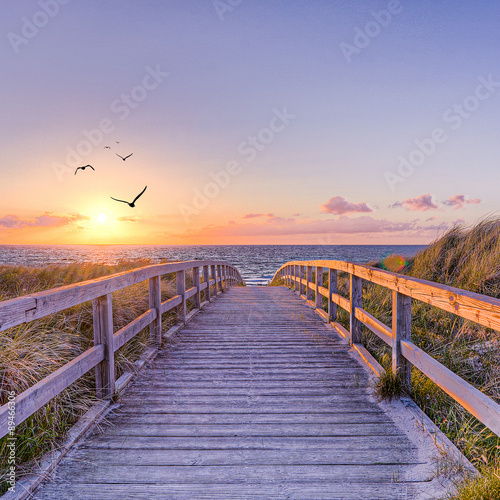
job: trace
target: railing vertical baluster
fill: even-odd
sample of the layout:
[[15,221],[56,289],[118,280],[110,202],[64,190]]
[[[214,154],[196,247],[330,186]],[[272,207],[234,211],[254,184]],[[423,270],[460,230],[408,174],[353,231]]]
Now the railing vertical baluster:
[[201,300],[200,279],[200,268],[198,267],[194,267],[193,270],[193,285],[196,289],[197,291],[195,295],[193,297],[194,307],[198,309],[202,308],[201,307]]
[[329,269],[329,288],[328,309],[329,321],[337,321],[337,304],[332,301],[332,293],[337,293],[338,289],[338,275],[337,270],[333,269]]
[[411,387],[411,365],[401,353],[401,340],[411,340],[411,297],[401,294],[396,291],[392,291],[392,370],[395,375],[399,372],[402,377],[405,388],[409,391]]
[[176,282],[177,294],[182,297],[182,303],[177,307],[178,313],[178,318],[180,322],[185,323],[186,321],[186,308],[185,285],[185,270],[180,270],[182,271],[177,271],[176,276]]
[[161,347],[162,339],[162,325],[161,302],[161,276],[156,276],[149,279],[149,305],[150,309],[155,309],[157,313],[157,317],[150,325],[150,338],[152,342]]
[[312,285],[312,278],[313,270],[312,266],[307,266],[307,270],[306,287],[306,297],[308,301],[312,300],[312,290],[310,286],[310,282]]
[[299,293],[301,296],[305,294],[304,284],[305,274],[305,266],[301,265],[300,268],[300,278]]
[[358,277],[351,274],[350,277],[350,343],[361,343],[361,322],[355,317],[356,307],[362,308],[362,279]]
[[216,267],[215,265],[211,265],[210,267],[211,271],[211,276],[210,280],[214,280],[214,297],[217,296],[217,292],[216,273]]
[[323,310],[323,297],[320,292],[319,289],[320,286],[323,286],[323,268],[321,267],[316,266],[316,277],[315,298],[315,307],[318,309]]
[[203,267],[203,279],[207,286],[205,289],[205,296],[204,296],[206,301],[209,302],[211,301],[210,294],[210,270],[208,265],[204,266]]
[[222,276],[221,265],[217,265],[217,277],[219,280],[218,286],[219,288],[220,293],[221,293],[225,290],[223,290]]
[[104,344],[105,350],[105,359],[95,367],[96,394],[98,398],[112,397],[115,389],[114,343],[113,328],[112,295],[108,294],[103,296],[93,299],[93,315],[94,345]]

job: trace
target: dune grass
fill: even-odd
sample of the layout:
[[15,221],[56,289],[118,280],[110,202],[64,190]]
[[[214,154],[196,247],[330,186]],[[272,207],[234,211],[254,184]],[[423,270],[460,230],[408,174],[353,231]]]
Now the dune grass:
[[[0,405],[6,404],[9,391],[19,394],[63,365],[70,361],[93,345],[93,329],[92,302],[87,302],[57,314],[0,332]],[[62,441],[66,432],[96,400],[94,374],[93,369],[16,428],[16,474],[17,478],[30,471],[37,460],[45,453],[56,448]],[[141,267],[153,263],[146,260],[121,262],[113,266],[93,264],[52,265],[42,269],[8,266],[0,266],[0,301],[32,293]],[[127,324],[149,308],[148,285],[147,281],[113,293],[113,318],[115,331]],[[133,363],[150,343],[147,327],[115,353],[116,374],[117,378],[126,371],[133,371]],[[7,438],[0,440],[0,495],[6,490],[5,480],[7,449]],[[162,277],[162,301],[176,295],[175,278],[174,274]],[[176,321],[172,310],[164,316],[164,329],[168,328]],[[191,286],[189,277],[186,286]]]

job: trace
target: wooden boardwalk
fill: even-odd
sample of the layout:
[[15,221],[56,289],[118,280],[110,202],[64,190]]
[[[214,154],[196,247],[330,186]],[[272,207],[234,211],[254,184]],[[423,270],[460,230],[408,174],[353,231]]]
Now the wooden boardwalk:
[[206,307],[163,348],[151,367],[146,368],[125,391],[105,424],[72,450],[34,495],[35,499],[251,499],[393,499],[432,498],[425,493],[429,477],[421,473],[421,453],[369,393],[367,372],[349,353],[349,347],[295,294],[282,287],[233,287]]

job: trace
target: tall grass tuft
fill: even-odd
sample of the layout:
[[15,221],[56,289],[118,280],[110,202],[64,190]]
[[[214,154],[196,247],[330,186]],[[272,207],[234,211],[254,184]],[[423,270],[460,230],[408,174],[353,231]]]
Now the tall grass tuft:
[[[0,405],[6,404],[9,391],[19,394],[93,346],[93,327],[92,302],[87,302],[53,315],[0,332]],[[92,370],[68,388],[16,428],[16,470],[18,478],[31,470],[37,459],[47,452],[56,448],[62,441],[66,432],[95,401],[95,383]],[[120,262],[112,266],[97,264],[75,264],[64,266],[52,265],[42,269],[16,266],[0,266],[0,301],[36,292],[129,270],[151,264],[148,260]],[[148,283],[143,282],[113,293],[113,318],[115,331],[127,324],[149,308]],[[130,370],[133,363],[149,344],[149,331],[145,329],[115,353],[116,377]],[[4,493],[6,486],[5,480],[7,450],[5,438],[0,441],[0,494]],[[174,276],[162,277],[162,300],[176,295]],[[165,328],[173,321],[166,315]]]

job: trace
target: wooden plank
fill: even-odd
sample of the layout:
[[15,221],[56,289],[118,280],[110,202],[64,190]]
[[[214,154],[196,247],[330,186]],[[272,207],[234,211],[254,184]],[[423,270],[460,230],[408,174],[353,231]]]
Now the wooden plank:
[[94,345],[104,345],[104,359],[97,365],[95,370],[96,392],[98,398],[112,397],[114,392],[115,382],[114,347],[113,322],[112,301],[111,293],[105,296],[99,297],[93,300],[93,317]]
[[[162,339],[162,321],[161,306],[162,308],[161,299],[161,276],[156,276],[149,279],[149,304],[150,310],[155,310],[155,316],[150,325],[150,337],[151,341],[161,347]],[[115,341],[116,343],[116,336]]]
[[[16,426],[23,422],[27,418],[73,383],[99,363],[103,361],[105,356],[105,350],[104,345],[98,345],[86,351],[70,362],[64,365],[43,379],[33,386],[16,397],[16,407],[15,422]],[[0,438],[4,436],[8,433],[7,421],[8,413],[8,405],[6,404],[0,408]]]
[[161,303],[161,312],[162,314],[176,307],[182,303],[182,296],[178,295],[177,295]]
[[331,296],[331,301],[335,304],[341,307],[348,312],[350,312],[350,301],[347,299],[336,293],[332,293]]
[[306,297],[307,301],[311,301],[312,299],[312,292],[314,284],[312,281],[313,270],[313,266],[308,264],[307,268],[306,285]]
[[356,313],[355,311],[356,318],[360,321],[369,329],[374,333],[382,340],[389,345],[392,345],[392,332],[391,328],[390,328],[363,309],[361,308],[356,308]]
[[193,275],[193,286],[195,289],[194,299],[193,302],[194,306],[196,309],[200,309],[201,301],[201,297],[200,276],[200,268],[198,267],[194,267],[192,271]]
[[114,347],[114,351],[118,350],[126,343],[141,331],[153,322],[156,318],[156,310],[150,309],[144,313],[128,324],[119,330],[114,334],[114,339],[113,343]]
[[411,341],[411,297],[403,295],[393,290],[392,295],[392,330],[393,334],[392,343],[392,368],[393,374],[400,374],[407,392],[411,387],[411,364],[402,356],[401,349],[401,341],[406,340]]
[[333,294],[337,295],[338,288],[337,277],[337,271],[332,269],[328,269],[329,285],[327,294],[328,300],[328,309],[329,321],[335,322],[337,319],[337,303],[333,299]]
[[420,370],[455,400],[497,435],[500,436],[500,406],[490,398],[454,373],[409,341],[405,340],[401,340],[401,351],[404,357],[413,365]]
[[198,291],[196,287],[191,287],[185,291],[185,296],[186,300],[197,295]]
[[361,325],[360,321],[356,318],[356,308],[362,308],[362,281],[360,278],[350,274],[350,343],[361,343]]
[[322,290],[322,291],[326,291],[322,285],[323,285],[323,268],[318,266],[316,268],[315,292],[315,305],[316,309],[323,309],[323,306],[322,295],[320,292],[320,286]]

